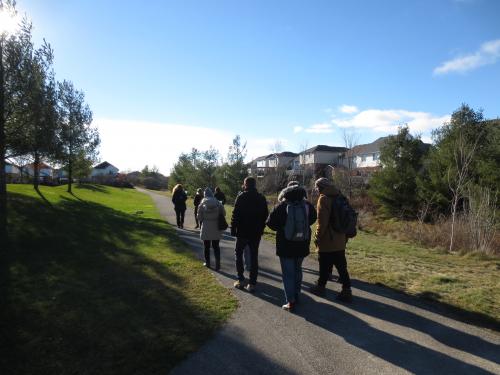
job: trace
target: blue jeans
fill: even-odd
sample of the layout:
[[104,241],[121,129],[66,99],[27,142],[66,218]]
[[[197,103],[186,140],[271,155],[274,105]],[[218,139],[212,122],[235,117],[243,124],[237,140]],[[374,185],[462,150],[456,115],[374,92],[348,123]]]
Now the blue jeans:
[[292,302],[291,303],[297,302],[301,290],[302,276],[302,267],[303,257],[280,257],[281,268],[285,294],[286,303]]

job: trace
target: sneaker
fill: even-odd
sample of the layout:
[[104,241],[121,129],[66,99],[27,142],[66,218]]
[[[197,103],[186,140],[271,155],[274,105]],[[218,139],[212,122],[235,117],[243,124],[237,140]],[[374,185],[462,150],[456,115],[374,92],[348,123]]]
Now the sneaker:
[[336,297],[337,300],[343,302],[348,302],[348,303],[352,302],[352,292],[350,288],[345,288],[347,289],[342,289],[341,291]]
[[205,262],[204,261],[203,266],[204,266],[208,268],[211,268],[209,263]]
[[317,285],[315,285],[309,289],[309,292],[313,294],[318,296],[323,297],[325,296],[326,290],[325,286],[321,286],[316,284]]
[[295,303],[293,302],[288,302],[288,303],[283,305],[282,308],[283,310],[291,312],[295,309]]
[[251,284],[248,284],[245,288],[247,292],[254,293],[255,291],[255,285]]
[[244,281],[238,280],[234,282],[233,286],[238,289],[243,289],[244,287]]

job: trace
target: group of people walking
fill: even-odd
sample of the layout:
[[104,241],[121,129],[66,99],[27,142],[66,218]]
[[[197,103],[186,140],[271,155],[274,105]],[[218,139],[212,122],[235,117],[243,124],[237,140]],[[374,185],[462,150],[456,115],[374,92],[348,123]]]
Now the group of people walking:
[[[276,232],[276,254],[280,260],[285,296],[285,303],[282,308],[291,312],[299,302],[302,286],[302,262],[310,252],[310,243],[312,239],[319,253],[319,277],[314,286],[310,288],[310,292],[324,297],[327,283],[335,266],[338,272],[342,290],[337,296],[338,301],[352,302],[351,286],[345,253],[347,238],[346,234],[335,230],[332,224],[334,202],[342,194],[327,178],[321,178],[315,181],[315,189],[320,193],[316,208],[307,199],[307,191],[294,180],[278,195],[278,203],[269,214],[266,198],[256,190],[256,180],[252,177],[247,177],[244,181],[241,191],[236,198],[230,224],[231,235],[236,237],[235,256],[237,278],[233,287],[254,292],[257,285],[259,244],[266,225]],[[225,196],[217,186],[214,194],[210,188],[198,189],[194,198],[196,228],[200,228],[200,237],[204,244],[205,266],[211,267],[210,256],[210,248],[214,248],[215,270],[220,270],[220,248],[219,244],[224,228],[226,212],[224,208]],[[172,200],[174,204],[177,220],[177,226],[183,229],[187,195],[181,185],[175,185]],[[247,283],[244,274],[246,264],[249,271],[249,278]],[[312,233],[311,226],[317,221],[316,232]]]

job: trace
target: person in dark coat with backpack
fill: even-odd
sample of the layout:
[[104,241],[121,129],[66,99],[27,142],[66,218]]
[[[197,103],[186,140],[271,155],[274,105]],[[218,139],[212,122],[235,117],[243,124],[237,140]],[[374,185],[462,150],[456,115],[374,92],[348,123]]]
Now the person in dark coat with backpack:
[[176,213],[176,218],[178,228],[183,228],[185,211],[186,211],[186,207],[187,195],[183,188],[182,184],[177,184],[173,189],[172,201],[174,205],[174,209]]
[[302,277],[302,264],[303,260],[310,252],[311,231],[310,226],[316,221],[317,215],[314,206],[306,200],[306,193],[305,189],[297,184],[291,184],[280,193],[280,203],[274,208],[269,216],[267,223],[268,227],[276,231],[276,255],[280,258],[286,303],[281,307],[285,310],[292,311],[298,301],[301,289]]
[[317,204],[317,213],[318,215],[317,226],[314,238],[314,242],[318,251],[319,259],[319,277],[315,286],[310,289],[312,293],[320,296],[324,296],[327,282],[333,265],[335,266],[339,274],[339,279],[342,284],[342,291],[337,295],[337,299],[344,302],[352,302],[352,297],[350,277],[347,268],[347,262],[345,252],[347,240],[346,234],[334,230],[332,223],[333,216],[332,207],[335,199],[339,199],[341,195],[340,191],[326,178],[321,178],[315,181],[315,187],[318,191],[320,195]]
[[[267,203],[265,197],[256,190],[256,180],[252,177],[248,177],[244,179],[243,190],[236,199],[231,220],[231,235],[237,237],[235,249],[236,267],[238,279],[234,284],[234,288],[244,288],[250,292],[254,292],[257,279],[258,269],[258,251],[260,240],[265,228],[268,211]],[[244,274],[243,253],[246,246],[250,247],[250,276],[248,285],[244,285],[245,279]]]
[[196,224],[195,229],[199,228],[200,227],[198,218],[197,217],[198,210],[200,203],[203,198],[203,190],[200,188],[198,188],[193,201],[194,207],[194,215]]

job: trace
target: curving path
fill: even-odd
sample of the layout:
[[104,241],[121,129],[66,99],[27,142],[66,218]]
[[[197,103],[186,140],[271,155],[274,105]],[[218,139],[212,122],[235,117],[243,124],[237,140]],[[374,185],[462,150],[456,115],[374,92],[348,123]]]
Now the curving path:
[[[240,304],[239,309],[215,336],[173,370],[170,374],[239,374],[409,374],[500,374],[500,337],[498,333],[466,324],[445,316],[434,307],[430,307],[423,302],[388,289],[353,280],[354,303],[346,305],[334,301],[335,294],[340,288],[339,284],[329,282],[326,298],[317,297],[306,292],[295,314],[282,311],[283,297],[279,262],[272,244],[262,240],[259,257],[260,269],[256,294],[233,289]],[[234,238],[225,235],[221,243],[221,271],[212,273],[226,288],[231,288],[235,277],[234,254]],[[184,230],[177,229],[178,234],[202,259],[202,247],[196,229],[192,210],[187,210]],[[151,196],[163,217],[170,223],[175,223],[175,214],[169,198],[149,191],[137,189]],[[317,262],[307,258],[304,262],[304,287],[311,285],[316,279]]]

